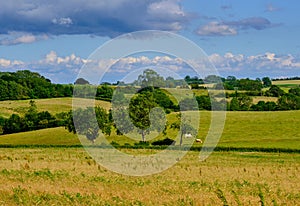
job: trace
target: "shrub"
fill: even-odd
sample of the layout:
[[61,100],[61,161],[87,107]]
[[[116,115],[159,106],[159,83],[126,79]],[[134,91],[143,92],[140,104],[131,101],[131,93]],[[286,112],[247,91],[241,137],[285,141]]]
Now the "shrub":
[[154,141],[152,144],[153,145],[160,145],[158,146],[165,145],[175,145],[176,141],[169,138],[164,138],[166,139]]

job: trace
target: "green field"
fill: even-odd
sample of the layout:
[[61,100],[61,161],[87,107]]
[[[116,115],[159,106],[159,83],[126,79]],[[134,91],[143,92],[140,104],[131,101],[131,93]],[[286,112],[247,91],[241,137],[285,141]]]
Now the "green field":
[[52,128],[26,132],[10,134],[6,135],[1,135],[0,138],[1,145],[76,145],[80,144],[80,142],[76,134],[70,133],[62,127],[57,127],[59,128]]
[[[227,112],[227,116],[223,133],[218,146],[225,147],[249,147],[272,148],[277,148],[300,149],[300,111],[279,111],[277,112]],[[70,144],[78,144],[77,137],[63,128],[52,128],[41,130],[0,136],[0,144]],[[202,111],[200,114],[200,128],[198,137],[205,140],[210,124],[211,113],[207,111]],[[122,145],[129,142],[132,146],[135,141],[123,136],[118,136],[113,133],[111,136],[107,137],[109,142],[114,141]],[[166,136],[172,138],[176,137],[177,131],[169,128]],[[175,114],[172,114],[168,116],[169,121],[174,121]],[[161,133],[158,138],[165,138]]]
[[[34,100],[37,106],[39,112],[40,111],[48,111],[53,114],[59,113],[62,112],[66,112],[72,109],[72,100],[73,98],[69,97],[71,98],[60,98],[42,99],[38,99]],[[24,114],[28,109],[30,100],[20,100],[16,101],[0,101],[0,115],[4,117],[9,117],[12,113],[19,114]],[[107,109],[110,108],[110,103],[105,101],[97,100],[94,101],[96,105]],[[81,99],[79,100],[83,103],[81,104],[84,105],[95,100],[90,99]]]

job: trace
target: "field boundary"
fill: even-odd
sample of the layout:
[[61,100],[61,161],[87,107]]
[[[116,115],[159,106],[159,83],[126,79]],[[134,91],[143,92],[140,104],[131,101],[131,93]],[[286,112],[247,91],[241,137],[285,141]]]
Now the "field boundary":
[[[194,146],[190,147],[170,146],[171,147],[165,146],[157,146],[135,145],[132,146],[128,145],[119,145],[117,146],[113,146],[117,149],[145,149],[162,150],[166,149],[171,150],[180,150],[201,151],[201,149],[210,151],[213,149],[213,151],[218,152],[254,152],[275,153],[296,153],[300,154],[300,149],[280,148],[273,148],[251,147],[228,147],[218,146],[214,148],[204,147]],[[0,144],[0,148],[83,148],[85,147],[83,145],[79,144],[69,145],[59,145],[27,144],[14,145],[10,144]],[[91,145],[92,146],[85,146],[86,147],[93,147],[97,148],[97,147],[105,149],[105,148],[109,149],[111,147],[109,146],[104,146],[106,145],[98,146],[100,145],[95,146]]]

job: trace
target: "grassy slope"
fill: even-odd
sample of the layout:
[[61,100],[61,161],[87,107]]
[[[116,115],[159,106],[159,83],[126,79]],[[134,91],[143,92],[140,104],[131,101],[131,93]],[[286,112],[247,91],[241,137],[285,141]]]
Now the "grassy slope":
[[279,80],[277,81],[272,81],[272,84],[281,86],[282,85],[300,85],[300,80]]
[[300,121],[300,111],[285,111],[283,112],[227,112],[227,119],[225,127],[219,146],[227,146],[248,147],[287,148],[300,149],[300,127],[299,129]]
[[[218,146],[247,147],[281,148],[300,149],[300,111],[285,111],[283,112],[228,112],[224,130]],[[64,128],[53,128],[43,130],[0,136],[0,144],[79,144],[77,136],[67,132]],[[205,139],[210,123],[210,112],[203,111],[201,115],[199,137]],[[107,138],[109,142],[114,141],[122,145],[127,142],[133,144],[134,140],[113,134]],[[177,131],[172,129],[167,129],[167,136],[173,138],[177,135]],[[175,121],[175,115],[173,114],[167,118],[172,121]],[[163,138],[162,134],[157,138]],[[101,142],[100,138],[97,142]]]
[[[44,111],[46,110],[53,114],[61,112],[65,112],[71,110],[72,108],[72,99],[71,97],[69,98],[60,98],[42,99],[38,99],[34,100],[36,103],[37,107],[39,111]],[[21,100],[17,101],[0,101],[0,116],[7,117],[14,113],[21,114],[25,113],[29,106],[29,101],[31,100]],[[95,100],[96,101],[96,105],[106,108],[106,109],[110,108],[110,103],[105,101]],[[81,99],[83,105],[94,100],[86,99]]]
[[71,145],[80,144],[79,140],[78,139],[76,134],[70,133],[62,127],[58,127],[60,128],[55,128],[45,129],[27,132],[18,133],[6,135],[1,135],[0,138],[0,144],[17,145],[21,145],[25,144],[32,145],[36,144],[41,145]]

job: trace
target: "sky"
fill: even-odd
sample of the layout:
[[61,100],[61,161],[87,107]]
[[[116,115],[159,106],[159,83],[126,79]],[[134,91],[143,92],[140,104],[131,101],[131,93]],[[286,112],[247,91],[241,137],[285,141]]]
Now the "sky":
[[[261,78],[265,76],[273,78],[280,78],[300,76],[300,2],[296,0],[277,1],[265,0],[240,1],[236,0],[221,1],[187,0],[55,0],[50,1],[40,0],[0,0],[0,71],[14,71],[27,69],[38,72],[55,83],[73,83],[77,78],[81,68],[88,62],[90,56],[98,47],[115,38],[126,33],[147,30],[158,30],[172,32],[190,40],[200,47],[206,53],[209,60],[214,65],[221,76],[226,77],[231,75],[240,78]],[[120,58],[114,66],[115,70],[107,74],[107,81],[115,82],[133,70],[146,65],[164,67],[182,76],[189,75],[190,69],[181,58],[159,53],[155,54],[142,53],[142,54]]]

